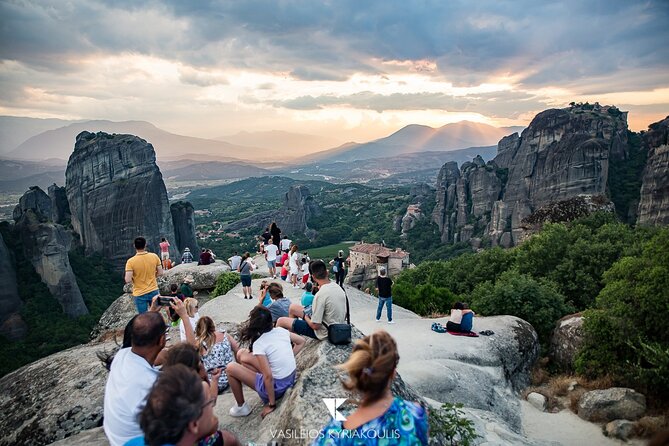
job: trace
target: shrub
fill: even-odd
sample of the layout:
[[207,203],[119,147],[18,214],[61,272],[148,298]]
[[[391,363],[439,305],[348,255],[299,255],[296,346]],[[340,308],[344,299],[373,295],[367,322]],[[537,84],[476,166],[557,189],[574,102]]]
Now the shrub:
[[232,272],[222,272],[217,279],[216,285],[212,293],[212,296],[217,296],[224,295],[241,282],[239,274]]
[[444,403],[441,408],[432,410],[429,417],[429,423],[430,437],[441,442],[445,440],[452,446],[470,446],[479,436],[476,432],[472,421],[464,417],[464,412],[460,409],[464,406],[460,403],[456,404]]
[[605,286],[597,296],[596,307],[584,313],[584,323],[585,337],[582,349],[576,360],[577,371],[592,376],[601,376],[608,373],[625,384],[658,396],[669,395],[669,352],[667,348],[669,342],[669,228],[663,228],[650,240],[644,244],[642,254],[621,258],[604,275]]
[[513,315],[525,320],[531,324],[537,332],[543,344],[547,341],[556,320],[571,312],[573,308],[566,304],[563,296],[555,290],[553,285],[548,282],[541,282],[528,275],[520,273],[516,270],[509,270],[501,275],[495,284],[489,281],[478,285],[472,293],[471,304],[472,308],[483,315]]

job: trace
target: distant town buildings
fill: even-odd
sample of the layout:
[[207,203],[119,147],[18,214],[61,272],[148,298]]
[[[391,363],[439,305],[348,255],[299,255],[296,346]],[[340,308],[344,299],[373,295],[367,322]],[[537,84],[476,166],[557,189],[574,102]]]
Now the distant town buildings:
[[408,268],[410,264],[409,259],[409,253],[399,248],[392,250],[380,244],[371,244],[362,242],[355,245],[350,248],[350,271],[354,271],[358,268],[365,269],[374,266],[377,271],[382,267],[386,268],[388,275],[394,275],[398,274],[404,269]]

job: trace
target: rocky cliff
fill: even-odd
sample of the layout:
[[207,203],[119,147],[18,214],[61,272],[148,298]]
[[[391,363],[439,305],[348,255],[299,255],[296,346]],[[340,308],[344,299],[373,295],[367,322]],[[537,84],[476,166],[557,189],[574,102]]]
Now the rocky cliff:
[[25,256],[29,259],[42,280],[46,284],[54,298],[61,304],[64,313],[72,317],[88,314],[88,310],[84,302],[74,274],[69,263],[69,252],[72,242],[72,234],[62,226],[50,222],[51,210],[51,201],[48,195],[37,187],[33,187],[21,197],[20,202],[14,212],[15,230],[21,239]]
[[60,187],[55,184],[49,186],[48,191],[49,198],[51,199],[52,205],[51,220],[55,223],[63,225],[70,223],[71,215],[65,187]]
[[[74,230],[79,234],[86,253],[100,252],[119,269],[123,268],[125,261],[134,254],[133,241],[136,236],[144,236],[147,240],[149,250],[157,252],[161,236],[174,241],[174,230],[165,185],[157,165],[153,146],[141,138],[130,135],[111,135],[101,132],[96,133],[82,132],[77,136],[74,151],[69,159],[66,172],[66,188]],[[171,249],[172,258],[176,258],[176,244]]]
[[265,228],[275,221],[282,231],[282,235],[287,235],[291,237],[295,234],[304,234],[311,238],[314,236],[314,231],[308,228],[307,221],[313,217],[319,216],[321,212],[319,205],[316,203],[307,186],[303,185],[290,186],[288,191],[284,196],[284,200],[282,206],[277,210],[258,213],[250,217],[239,220],[232,223],[227,226],[225,230],[234,231],[251,228]]
[[194,208],[191,203],[184,201],[178,201],[171,204],[170,207],[174,229],[176,246],[180,254],[185,250],[183,249],[187,247],[195,254],[199,252],[199,248],[195,234]]
[[1,234],[0,236],[0,283],[2,283],[2,287],[0,287],[0,334],[10,339],[18,339],[25,335],[26,330],[26,326],[18,312],[21,308],[22,302],[19,296],[13,263],[8,249]]
[[643,134],[643,141],[648,150],[648,157],[642,181],[640,202],[638,208],[638,223],[646,225],[669,225],[669,116],[663,120],[650,125],[648,131]]
[[498,145],[498,154],[494,160],[484,164],[482,159],[476,159],[471,163],[466,163],[458,170],[454,163],[448,163],[442,167],[438,178],[437,204],[433,213],[433,221],[439,226],[444,242],[468,241],[474,236],[488,236],[493,245],[511,246],[521,240],[526,230],[523,220],[542,207],[578,196],[606,196],[610,158],[623,159],[627,156],[628,144],[627,114],[611,106],[580,104],[563,109],[551,109],[538,114],[520,136],[513,134],[502,139]]

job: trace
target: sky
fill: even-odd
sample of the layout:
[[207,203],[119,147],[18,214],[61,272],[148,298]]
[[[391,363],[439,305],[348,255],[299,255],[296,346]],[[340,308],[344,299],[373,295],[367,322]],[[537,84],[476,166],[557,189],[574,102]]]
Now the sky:
[[547,108],[564,107],[571,101],[612,104],[629,111],[629,127],[638,131],[669,114],[669,0],[646,1],[590,0],[538,2],[534,0],[492,1],[400,0],[185,1],[1,0],[0,5],[0,115],[71,119],[145,120],[174,133],[211,138],[246,131],[278,130],[326,136],[342,141],[363,141],[381,137],[411,123],[438,126],[465,119],[499,126],[527,125],[535,114]]

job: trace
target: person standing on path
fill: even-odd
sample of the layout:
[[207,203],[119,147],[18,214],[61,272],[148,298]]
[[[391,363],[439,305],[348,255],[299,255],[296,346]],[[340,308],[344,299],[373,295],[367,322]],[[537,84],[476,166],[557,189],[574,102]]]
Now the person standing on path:
[[251,281],[252,279],[251,273],[252,269],[252,265],[250,259],[250,253],[246,251],[242,257],[242,260],[238,268],[240,275],[244,295],[244,299],[252,299]]
[[137,253],[126,262],[124,279],[126,283],[132,283],[133,287],[132,295],[133,295],[138,313],[143,313],[147,311],[153,297],[159,294],[159,290],[156,278],[164,273],[161,265],[161,261],[156,254],[146,251],[146,239],[142,237],[137,237],[134,241],[134,245]]
[[297,282],[299,271],[299,265],[298,263],[300,255],[298,252],[298,245],[293,245],[290,250],[289,270],[290,276],[290,281],[294,289],[295,288],[299,288]]
[[343,288],[343,282],[346,275],[346,261],[344,258],[344,251],[339,249],[338,256],[329,262],[335,275],[335,281],[339,286]]
[[378,297],[379,301],[376,316],[376,321],[380,322],[383,306],[385,305],[387,309],[388,324],[393,324],[392,315],[392,280],[386,276],[386,268],[380,268],[379,272],[379,276],[377,279],[376,289],[378,293]]
[[161,237],[161,242],[159,243],[160,251],[160,257],[162,262],[163,268],[164,269],[169,269],[169,259],[170,261],[169,250],[170,245],[169,243],[164,236],[162,239]]
[[279,249],[282,251],[290,250],[292,244],[292,240],[290,239],[289,239],[285,234],[280,242]]
[[276,267],[277,257],[279,253],[278,247],[274,244],[271,238],[268,243],[265,247],[265,258],[267,262],[269,273],[272,279],[276,279]]
[[280,228],[277,226],[276,222],[272,222],[270,226],[270,232],[273,242],[276,246],[279,246],[280,242],[280,238],[281,232]]

